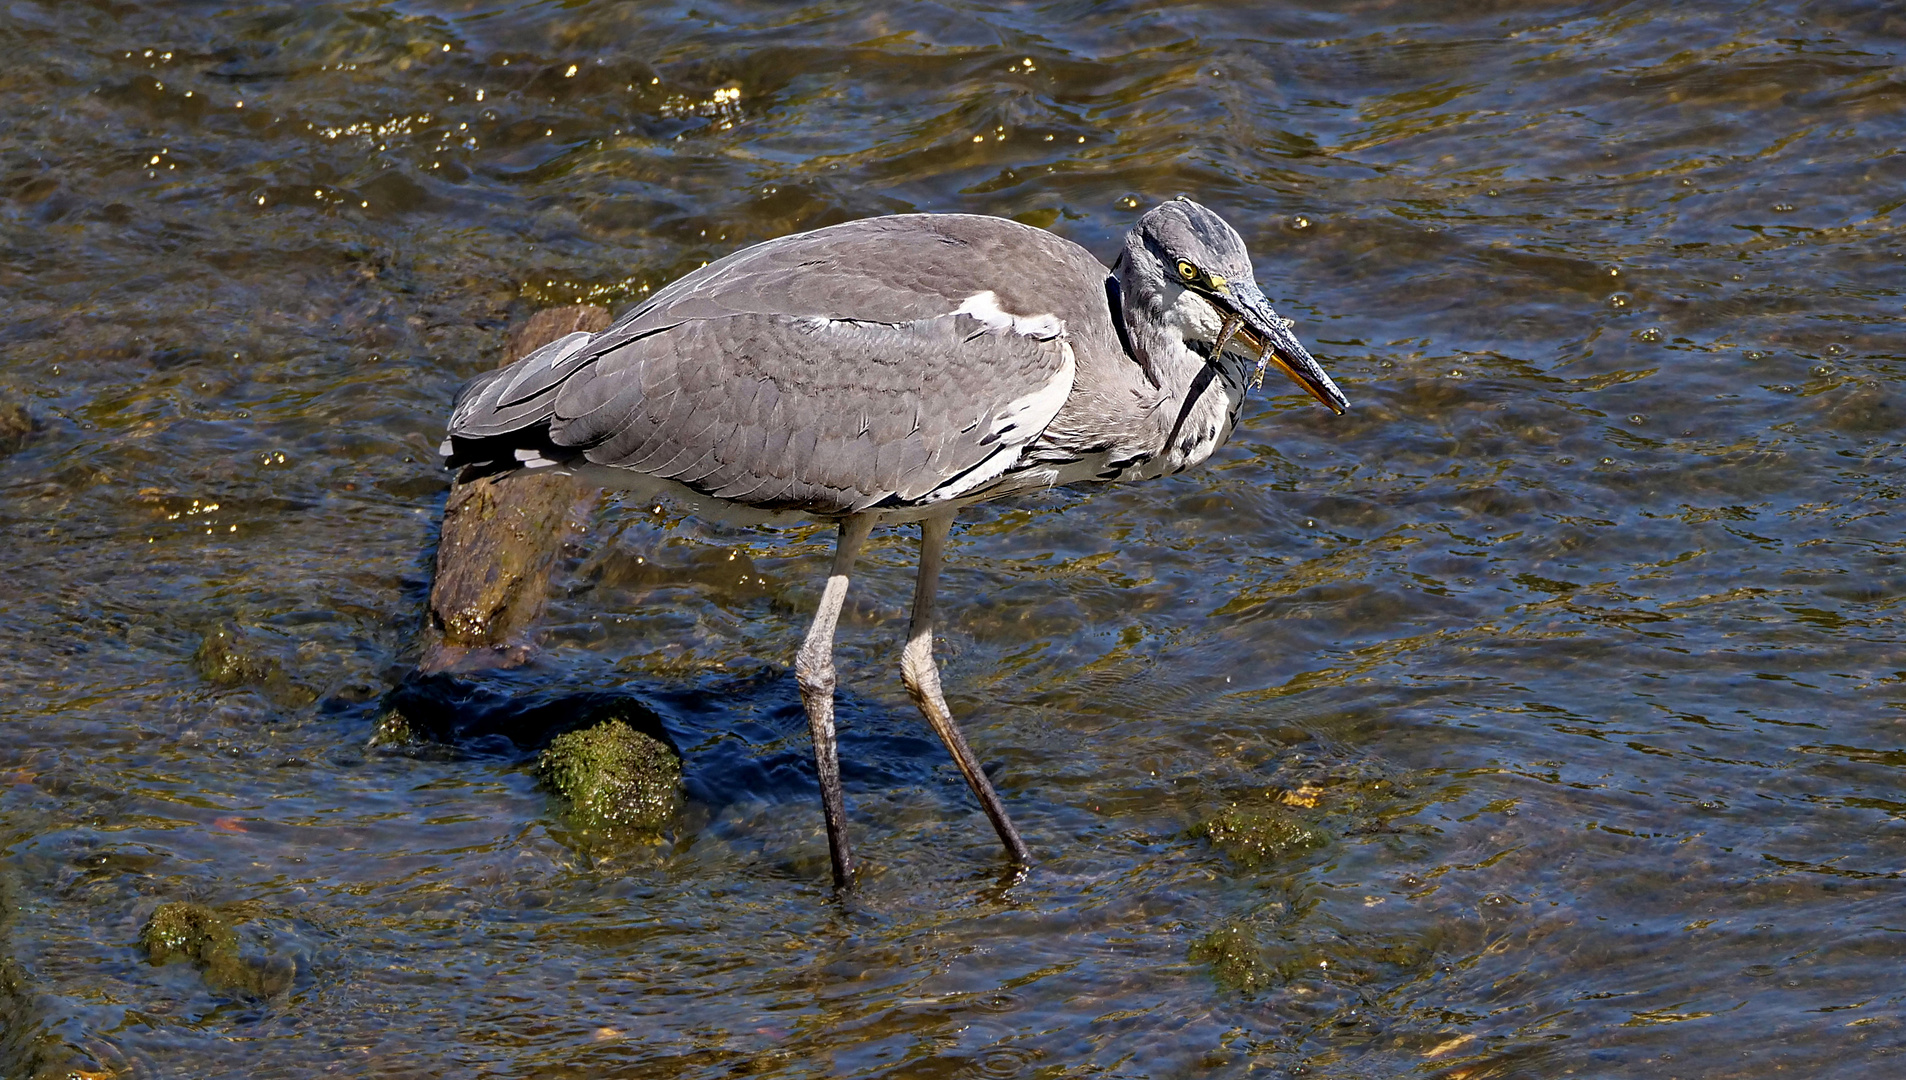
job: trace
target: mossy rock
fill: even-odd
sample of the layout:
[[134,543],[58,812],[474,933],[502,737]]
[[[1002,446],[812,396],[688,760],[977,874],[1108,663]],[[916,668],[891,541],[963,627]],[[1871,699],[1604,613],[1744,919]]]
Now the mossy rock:
[[682,772],[678,755],[662,741],[638,731],[619,719],[609,719],[588,728],[559,735],[540,753],[536,769],[542,782],[567,802],[570,819],[587,834],[628,833],[656,834],[673,819]]
[[290,973],[281,965],[256,966],[241,955],[237,935],[227,920],[205,905],[188,902],[169,902],[156,909],[139,936],[139,944],[146,951],[148,962],[157,967],[182,959],[199,968],[206,985],[215,991],[259,998],[270,997],[289,987]]
[[209,964],[227,956],[237,955],[237,936],[227,922],[209,907],[197,903],[173,902],[161,905],[153,914],[140,935],[140,943],[147,953],[148,961],[157,967],[176,959],[184,959],[197,964]]
[[315,701],[317,696],[314,691],[292,679],[277,659],[259,654],[234,625],[226,624],[216,627],[204,636],[193,658],[194,667],[205,681],[223,689],[256,684],[273,703],[288,707],[302,707]]
[[1191,961],[1208,965],[1213,978],[1223,989],[1250,992],[1267,987],[1277,980],[1277,972],[1265,963],[1256,935],[1249,926],[1238,922],[1227,922],[1206,935],[1192,946],[1189,955]]
[[216,686],[231,687],[262,681],[278,666],[275,662],[252,655],[244,646],[243,638],[234,627],[221,625],[206,634],[194,654],[193,665],[204,680]]
[[1289,811],[1275,805],[1266,803],[1254,805],[1231,805],[1194,829],[1195,833],[1204,836],[1236,864],[1245,869],[1257,869],[1293,855],[1323,846],[1330,839],[1326,833]]
[[408,717],[398,709],[392,708],[384,711],[379,717],[368,744],[370,748],[411,746],[421,741]]

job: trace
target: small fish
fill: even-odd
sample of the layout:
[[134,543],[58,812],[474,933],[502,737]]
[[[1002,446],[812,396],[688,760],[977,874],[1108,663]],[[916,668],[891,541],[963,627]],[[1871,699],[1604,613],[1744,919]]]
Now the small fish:
[[1250,385],[1250,389],[1257,389],[1261,387],[1270,359],[1273,353],[1273,347],[1267,343],[1264,347],[1257,361]]
[[1227,315],[1221,327],[1221,331],[1210,354],[1214,360],[1222,355],[1228,343],[1242,325],[1242,318],[1237,315]]

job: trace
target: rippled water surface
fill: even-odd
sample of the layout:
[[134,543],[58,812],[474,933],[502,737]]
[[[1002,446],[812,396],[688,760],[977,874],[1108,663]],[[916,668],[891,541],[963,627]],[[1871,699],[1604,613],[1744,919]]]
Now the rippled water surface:
[[[1893,3],[1486,4],[885,3],[11,3],[0,16],[0,445],[0,1076],[780,1076],[1875,1077],[1906,1069],[1906,648],[1906,349],[1906,15]],[[804,723],[788,669],[832,544],[819,527],[740,530],[610,501],[564,555],[535,663],[476,685],[496,700],[627,694],[653,706],[686,756],[686,801],[663,843],[585,846],[533,776],[534,733],[378,745],[381,701],[413,665],[446,482],[433,457],[450,397],[537,308],[585,299],[619,307],[710,258],[785,232],[901,209],[994,213],[1048,227],[1107,257],[1139,209],[1183,191],[1219,209],[1251,243],[1261,283],[1354,400],[1344,418],[1269,384],[1209,466],[1174,479],[969,511],[951,545],[942,658],[952,702],[1040,862],[1019,880],[897,679],[914,530],[878,532],[841,633],[842,719],[850,814],[867,871],[853,897],[833,899]],[[259,986],[235,992],[189,964],[148,965],[138,934],[161,902],[199,900],[229,918]],[[192,658],[224,626],[274,675],[222,688]]]

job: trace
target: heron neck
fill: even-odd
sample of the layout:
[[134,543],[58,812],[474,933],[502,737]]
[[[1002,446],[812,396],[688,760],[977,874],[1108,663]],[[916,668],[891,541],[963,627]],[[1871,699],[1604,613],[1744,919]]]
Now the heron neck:
[[1126,238],[1126,247],[1114,267],[1114,275],[1119,284],[1121,328],[1125,344],[1153,386],[1169,399],[1182,401],[1206,363],[1205,359],[1186,345],[1180,329],[1168,316],[1169,296],[1157,284],[1131,269],[1145,253],[1132,251],[1133,244],[1143,244],[1135,232]]
[[1138,254],[1130,251],[1131,238],[1114,271],[1120,283],[1121,315],[1126,345],[1152,385],[1157,396],[1146,410],[1158,456],[1153,467],[1159,473],[1175,472],[1201,462],[1228,436],[1243,396],[1242,377],[1231,364],[1214,364],[1184,340],[1182,327],[1170,316],[1168,290],[1129,270]]

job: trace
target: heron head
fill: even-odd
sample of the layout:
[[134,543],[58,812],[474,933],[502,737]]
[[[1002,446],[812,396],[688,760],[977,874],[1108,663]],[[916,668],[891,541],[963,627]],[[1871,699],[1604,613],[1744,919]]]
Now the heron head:
[[1277,315],[1255,281],[1250,256],[1240,236],[1216,213],[1182,195],[1148,211],[1131,230],[1126,242],[1125,272],[1142,275],[1145,295],[1153,298],[1157,316],[1173,325],[1187,340],[1206,344],[1212,362],[1225,363],[1227,348],[1247,349],[1258,359],[1253,382],[1260,382],[1267,366],[1273,363],[1298,385],[1337,414],[1346,411],[1349,401],[1291,331],[1291,323]]

